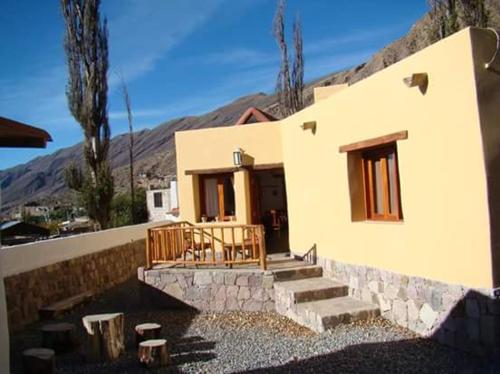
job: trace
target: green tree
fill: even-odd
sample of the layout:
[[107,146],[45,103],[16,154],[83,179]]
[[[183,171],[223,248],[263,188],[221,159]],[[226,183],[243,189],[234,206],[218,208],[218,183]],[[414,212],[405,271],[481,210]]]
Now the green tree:
[[66,180],[69,187],[80,193],[91,218],[96,220],[102,229],[109,227],[111,203],[114,191],[114,184],[108,157],[111,132],[108,120],[107,106],[108,38],[107,21],[100,22],[100,0],[61,0],[61,6],[66,28],[64,46],[69,74],[66,94],[70,111],[83,130],[84,137],[83,146],[83,156],[85,164],[84,173],[74,162],[66,171]]
[[117,227],[141,223],[147,222],[148,216],[146,198],[146,190],[142,188],[136,188],[134,195],[134,203],[135,221],[132,220],[131,209],[131,202],[132,198],[130,193],[119,193],[114,196],[112,203],[112,226]]

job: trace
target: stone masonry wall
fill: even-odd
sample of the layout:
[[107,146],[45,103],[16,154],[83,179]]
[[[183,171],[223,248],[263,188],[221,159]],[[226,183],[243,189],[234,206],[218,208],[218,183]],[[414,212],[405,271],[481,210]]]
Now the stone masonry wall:
[[8,311],[9,327],[11,331],[19,328],[38,319],[38,311],[40,307],[89,291],[98,294],[126,280],[136,273],[138,267],[145,264],[145,240],[138,240],[130,243],[87,255],[82,256],[4,278],[7,307]]
[[500,353],[500,301],[493,298],[491,289],[472,289],[457,285],[452,285],[417,277],[408,276],[368,267],[346,264],[323,258],[318,258],[318,264],[324,268],[324,276],[332,278],[349,286],[349,295],[358,299],[380,305],[382,316],[387,319],[422,335],[432,337],[444,344],[476,353],[483,354]]
[[161,269],[145,270],[141,267],[138,271],[139,280],[190,306],[202,311],[224,312],[237,310],[242,311],[275,311],[273,283],[274,279],[273,274],[257,270],[253,270],[197,269],[167,268]]

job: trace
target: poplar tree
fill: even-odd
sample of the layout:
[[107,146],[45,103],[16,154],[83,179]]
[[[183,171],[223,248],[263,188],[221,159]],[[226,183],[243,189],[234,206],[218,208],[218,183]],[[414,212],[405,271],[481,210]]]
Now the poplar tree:
[[285,11],[286,5],[285,0],[278,0],[276,13],[273,22],[273,33],[280,50],[281,62],[276,84],[276,93],[278,97],[280,112],[283,117],[286,117],[302,109],[303,109],[304,71],[303,45],[302,38],[302,28],[298,15],[293,26],[294,50],[294,58],[292,66],[292,71],[290,74],[290,67],[288,47],[285,35]]
[[108,119],[107,108],[107,96],[108,86],[107,82],[108,62],[108,32],[106,18],[102,23],[99,10],[101,0],[61,0],[62,13],[65,23],[65,32],[64,47],[68,69],[68,80],[66,88],[66,93],[69,109],[75,119],[80,125],[84,134],[83,145],[84,172],[82,172],[79,165],[72,163],[66,171],[65,175],[68,186],[81,194],[90,218],[95,219],[99,224],[101,229],[109,228],[111,203],[114,190],[113,178],[108,158],[111,132]]

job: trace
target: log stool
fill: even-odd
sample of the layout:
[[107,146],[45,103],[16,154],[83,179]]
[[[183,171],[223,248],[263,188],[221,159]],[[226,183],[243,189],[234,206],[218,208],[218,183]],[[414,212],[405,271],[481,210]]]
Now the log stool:
[[29,374],[50,374],[54,372],[54,362],[55,353],[52,349],[42,348],[31,348],[33,349],[28,349],[22,352],[22,358],[24,373]]
[[89,315],[82,318],[83,324],[88,334],[86,344],[86,355],[89,360],[94,361],[111,361],[116,359],[125,351],[124,336],[124,317],[123,313],[112,313],[110,314]]
[[57,323],[53,324],[47,324],[41,328],[42,338],[42,347],[47,348],[53,349],[57,353],[67,352],[72,350],[76,346],[75,329],[75,325],[68,323]]
[[167,341],[164,339],[157,339],[153,340],[147,340],[139,343],[138,353],[138,357],[141,364],[148,368],[157,368],[169,365],[170,361],[170,357],[167,346]]
[[146,323],[140,324],[135,326],[135,330],[136,346],[139,346],[139,343],[146,340],[151,340],[160,339],[160,335],[162,326],[156,323]]

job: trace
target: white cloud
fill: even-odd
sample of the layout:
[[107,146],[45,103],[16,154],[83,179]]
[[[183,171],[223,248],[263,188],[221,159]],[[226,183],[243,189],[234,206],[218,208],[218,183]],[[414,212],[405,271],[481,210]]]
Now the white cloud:
[[[154,68],[161,58],[197,28],[202,26],[212,15],[223,0],[206,0],[202,2],[195,0],[147,0],[123,0],[119,2],[103,3],[102,14],[109,16],[110,73],[109,78],[110,89],[113,89],[119,81],[116,72],[122,73],[128,83],[140,77]],[[74,122],[67,107],[65,92],[67,71],[62,54],[52,60],[52,64],[39,67],[29,76],[10,78],[2,78],[0,82],[0,114],[30,123],[48,125],[48,131],[54,132]],[[152,113],[137,111],[137,116],[152,116]]]
[[[203,25],[207,20],[211,18],[214,12],[224,0],[182,0],[178,1],[152,0],[147,0],[147,7],[144,0],[122,0],[126,10],[116,15],[111,14],[109,21],[110,47],[110,56],[111,70],[121,71],[128,82],[135,79],[152,70],[162,57],[195,30]],[[117,77],[111,74],[110,79],[111,86],[117,83]]]
[[404,30],[407,26],[406,22],[405,24],[392,25],[388,27],[368,29],[356,30],[348,34],[330,37],[307,43],[304,43],[304,54],[319,54],[331,51],[333,49],[343,48],[354,49],[368,43],[376,42],[383,38],[387,38],[391,39]]
[[269,53],[264,51],[242,47],[238,47],[231,50],[223,50],[205,54],[205,55],[187,58],[185,62],[198,64],[201,63],[215,65],[236,65],[240,67],[245,67],[266,65],[266,64],[279,62],[279,57],[278,53]]

